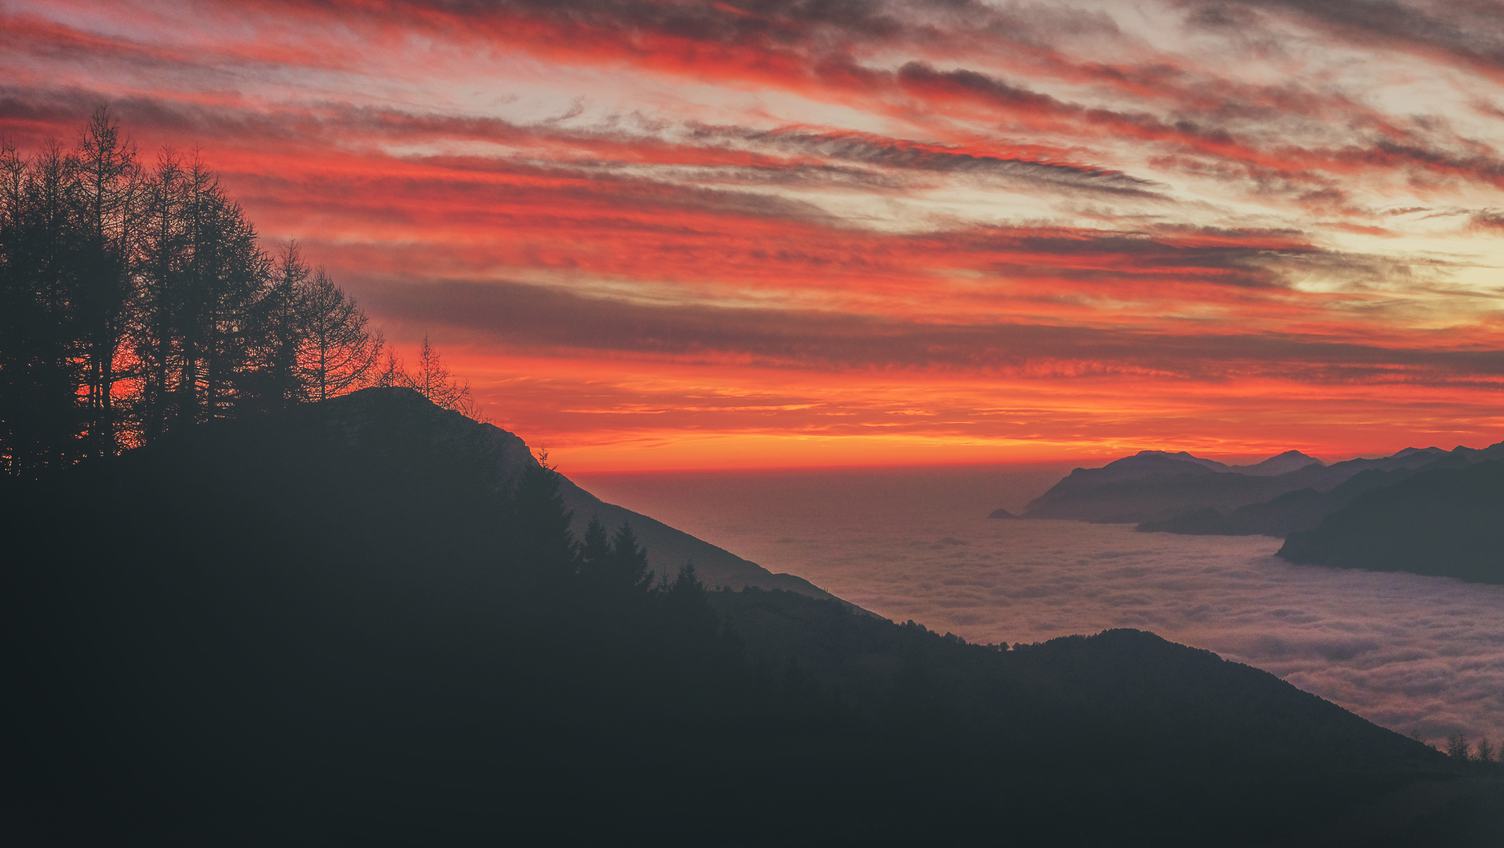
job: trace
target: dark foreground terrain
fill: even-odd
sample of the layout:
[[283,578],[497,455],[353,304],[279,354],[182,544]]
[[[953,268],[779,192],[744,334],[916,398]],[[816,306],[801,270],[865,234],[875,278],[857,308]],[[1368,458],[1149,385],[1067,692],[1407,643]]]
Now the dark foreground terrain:
[[563,495],[573,485],[525,460],[498,467],[489,430],[431,406],[411,391],[373,390],[275,417],[212,427],[44,482],[4,490],[7,697],[3,818],[8,845],[689,844],[1498,845],[1504,837],[1504,789],[1492,768],[1458,764],[1261,672],[1136,631],[1116,631],[1003,650],[888,622],[835,600],[778,590],[708,591],[690,575],[643,581],[644,559],[629,537],[588,536],[577,546]]

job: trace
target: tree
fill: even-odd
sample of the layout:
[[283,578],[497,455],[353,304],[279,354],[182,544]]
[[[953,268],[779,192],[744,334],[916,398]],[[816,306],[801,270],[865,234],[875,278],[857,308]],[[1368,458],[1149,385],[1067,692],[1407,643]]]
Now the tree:
[[255,317],[260,345],[258,353],[260,378],[256,393],[263,405],[272,408],[283,408],[308,399],[308,392],[300,371],[300,360],[309,334],[306,326],[303,302],[311,272],[307,264],[303,262],[296,242],[289,242],[278,259],[269,286],[257,305]]
[[368,329],[368,320],[355,301],[338,288],[321,267],[307,284],[301,303],[307,337],[304,349],[299,358],[299,368],[313,398],[323,400],[369,384],[377,373],[384,342],[381,334]]
[[160,437],[167,429],[175,394],[173,380],[176,357],[175,333],[180,288],[184,285],[187,248],[184,217],[181,211],[185,201],[183,170],[177,158],[170,151],[162,151],[145,189],[141,252],[138,261],[140,270],[138,300],[133,331],[133,348],[139,376],[135,413],[142,440],[149,443]]
[[1480,762],[1487,763],[1493,762],[1495,758],[1495,750],[1489,739],[1485,736],[1480,738],[1476,746],[1475,753],[1475,759]]
[[423,386],[424,394],[443,406],[469,411],[469,388],[452,377],[425,338],[418,377],[407,376],[394,356],[380,369],[382,339],[356,304],[321,270],[313,273],[292,244],[273,262],[261,248],[255,227],[209,169],[197,158],[185,166],[169,149],[162,152],[148,175],[107,109],[100,108],[70,150],[53,141],[27,158],[9,146],[0,146],[0,472],[31,477],[130,445],[150,443],[173,430],[262,409],[322,399],[373,383]]
[[84,411],[78,402],[79,369],[78,297],[80,282],[77,160],[54,143],[25,161],[10,147],[0,153],[0,172],[5,183],[0,217],[0,365],[0,457],[11,474],[33,476],[76,462],[81,453],[78,437],[84,426]]
[[412,377],[407,373],[403,364],[393,351],[388,348],[384,364],[376,371],[372,381],[373,386],[385,388],[398,387],[411,388],[413,383]]
[[193,246],[190,281],[182,320],[184,374],[179,386],[184,400],[177,409],[184,425],[234,417],[246,387],[255,379],[256,324],[248,319],[263,294],[270,276],[270,263],[259,247],[257,233],[240,206],[224,194],[216,177],[196,159],[189,172]]
[[581,575],[592,581],[604,580],[605,571],[609,564],[612,553],[611,542],[606,529],[597,516],[592,516],[582,537],[579,553]]
[[646,551],[640,544],[629,523],[624,522],[612,537],[609,557],[607,561],[606,574],[607,583],[614,588],[624,591],[643,591],[651,584],[654,575],[649,571]]
[[706,637],[718,635],[720,630],[718,615],[710,604],[705,587],[698,579],[694,566],[692,562],[684,565],[671,583],[667,583],[661,590],[668,618]]
[[444,364],[440,355],[430,342],[426,333],[423,339],[416,371],[409,376],[411,386],[436,405],[469,415],[473,410],[469,385],[455,379]]
[[131,296],[131,255],[140,202],[141,178],[134,145],[121,137],[119,127],[105,106],[96,110],[81,137],[77,150],[80,206],[81,264],[77,304],[79,329],[86,364],[87,434],[90,454],[103,457],[117,448],[114,396],[118,380],[117,359],[125,339],[127,311]]
[[536,463],[528,463],[516,480],[511,497],[511,519],[514,538],[512,548],[523,566],[549,574],[563,575],[572,571],[575,561],[576,545],[570,526],[573,515],[565,505],[560,489],[560,476],[547,460],[544,453]]
[[1464,762],[1470,760],[1470,750],[1468,740],[1465,734],[1459,732],[1447,738],[1446,751],[1447,755],[1456,760]]
[[708,608],[705,588],[697,576],[696,570],[692,562],[687,562],[680,570],[673,581],[667,585],[665,592],[671,603],[683,608],[693,609],[703,607]]
[[164,151],[148,187],[142,249],[139,317],[135,330],[135,352],[142,374],[139,403],[143,441],[151,442],[170,429],[182,429],[203,421],[235,417],[242,405],[256,398],[263,375],[257,353],[265,349],[267,323],[255,320],[271,280],[271,264],[259,247],[257,234],[240,206],[225,195],[214,175],[198,160],[184,169],[173,154]]

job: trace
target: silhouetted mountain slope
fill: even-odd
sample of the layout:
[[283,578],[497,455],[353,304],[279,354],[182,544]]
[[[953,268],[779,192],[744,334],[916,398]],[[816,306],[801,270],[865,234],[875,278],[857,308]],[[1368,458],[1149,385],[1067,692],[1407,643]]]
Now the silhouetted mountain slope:
[[[524,468],[538,463],[522,438],[492,425],[480,423],[424,401],[416,392],[404,389],[368,389],[295,412],[358,447],[372,426],[383,427],[383,434],[400,428],[411,439],[421,439],[480,469],[498,492]],[[628,521],[649,553],[651,567],[661,575],[673,576],[685,563],[693,562],[701,579],[712,587],[784,589],[817,597],[830,596],[797,576],[772,573],[756,564],[639,513],[602,501],[567,478],[562,478],[561,493],[568,508],[573,512],[572,526],[578,536],[593,517],[612,529]]]
[[[898,626],[882,619],[843,612],[838,606],[757,592],[713,594],[713,604],[757,652],[776,662],[793,656],[814,679],[830,682],[866,704],[882,704],[900,711],[918,706],[901,700],[915,697],[933,709],[954,712],[950,720],[1011,736],[1020,747],[1038,746],[1042,756],[1062,740],[1037,734],[1038,727],[1064,726],[1091,738],[1090,747],[1113,746],[1115,755],[1146,763],[1161,759],[1200,759],[1233,738],[1260,739],[1260,745],[1236,752],[1245,769],[1258,762],[1267,767],[1305,757],[1306,746],[1316,745],[1351,766],[1425,762],[1429,755],[1411,740],[1387,732],[1315,696],[1305,693],[1265,672],[1137,630],[1115,630],[1088,637],[1075,636],[1004,650],[937,636],[912,623]],[[980,711],[984,705],[1006,712],[1003,716]]]
[[1188,455],[1153,454],[1146,452],[1094,469],[1077,469],[1028,506],[1027,517],[1072,519],[1118,523],[1134,523],[1166,519],[1193,509],[1230,508],[1264,500],[1308,483],[1295,482],[1313,477],[1316,465],[1275,477],[1236,473],[1224,465],[1181,458]]
[[518,446],[399,396],[375,394],[330,407],[205,429],[38,484],[0,489],[12,525],[3,576],[6,779],[0,798],[8,845],[296,845],[1008,843],[1037,844],[1385,844],[1382,832],[1360,842],[1363,810],[1387,810],[1395,833],[1425,834],[1430,845],[1497,844],[1499,783],[1262,673],[1140,633],[1121,631],[999,651],[866,615],[842,603],[781,591],[705,592],[688,578],[651,592],[592,565],[569,544],[559,481],[532,466],[498,477],[499,455]]
[[1492,461],[1454,467],[1441,467],[1416,473],[1394,484],[1365,493],[1327,516],[1313,528],[1292,534],[1278,554],[1291,561],[1380,570],[1395,570],[1454,577],[1481,582],[1504,583],[1504,462]]
[[1228,467],[1234,472],[1258,476],[1276,476],[1298,470],[1313,465],[1322,466],[1324,463],[1297,450],[1290,450],[1253,464]]
[[1434,448],[1406,449],[1388,457],[1352,460],[1325,465],[1290,451],[1255,465],[1231,467],[1183,454],[1144,452],[1097,469],[1077,469],[1028,506],[1028,517],[1059,518],[1144,525],[1141,529],[1188,533],[1281,534],[1303,527],[1314,526],[1324,515],[1385,478],[1371,477],[1344,491],[1334,491],[1365,472],[1390,472],[1402,480],[1403,473],[1450,463],[1463,464],[1504,456],[1504,444],[1481,450],[1460,447],[1450,452]]
[[[903,745],[922,745],[931,778],[989,787],[985,803],[1005,825],[989,834],[1034,835],[1039,844],[1373,844],[1410,845],[1396,834],[1424,835],[1440,844],[1481,844],[1504,833],[1489,811],[1504,800],[1504,785],[1497,780],[1453,783],[1441,777],[1430,752],[1256,669],[1138,631],[1117,630],[1000,650],[846,611],[836,604],[751,590],[712,595],[712,602],[761,661],[775,666],[793,656],[799,679],[829,686],[886,726],[905,729],[887,742],[892,757],[913,756]],[[1393,813],[1383,829],[1365,824],[1367,811],[1388,808]],[[966,800],[967,789],[944,790]]]
[[1327,491],[1305,488],[1285,493],[1268,501],[1245,505],[1229,511],[1208,508],[1181,514],[1165,520],[1139,523],[1138,529],[1149,532],[1168,532],[1199,535],[1264,535],[1281,537],[1315,527],[1327,516],[1341,509],[1366,492],[1392,485],[1417,473],[1418,469],[1401,469],[1389,471],[1371,469],[1360,472]]

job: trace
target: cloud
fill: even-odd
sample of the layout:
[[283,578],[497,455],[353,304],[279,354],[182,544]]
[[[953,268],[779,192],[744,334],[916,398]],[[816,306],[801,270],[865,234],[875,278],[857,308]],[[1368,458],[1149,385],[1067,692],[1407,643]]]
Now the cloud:
[[1504,27],[1500,26],[1496,5],[1482,0],[1351,0],[1336,3],[1311,0],[1191,0],[1192,19],[1201,25],[1247,24],[1247,18],[1236,14],[1240,8],[1292,15],[1359,45],[1398,49],[1432,58],[1439,58],[1494,75],[1504,72]]
[[830,369],[990,372],[1014,372],[1049,361],[1094,363],[1088,374],[1149,372],[1205,380],[1284,374],[1299,368],[1303,381],[1411,380],[1462,374],[1504,376],[1504,350],[1447,349],[1439,335],[1431,344],[1396,350],[1357,341],[1341,342],[1262,334],[1200,334],[996,321],[917,325],[901,318],[813,311],[704,305],[643,303],[577,293],[564,288],[516,283],[430,282],[414,286],[366,278],[357,287],[373,310],[424,326],[444,327],[499,345],[524,350],[564,349],[715,362],[742,362],[818,371]]
[[[1408,32],[1311,3],[1150,1],[1142,4],[927,2],[464,2],[285,0],[255,8],[211,0],[187,13],[151,0],[95,6],[15,0],[6,7],[0,135],[28,152],[52,135],[68,142],[96,103],[110,103],[149,161],[166,144],[215,168],[270,243],[297,237],[396,332],[427,321],[504,352],[469,360],[498,381],[487,396],[500,404],[525,369],[549,371],[553,385],[584,392],[598,362],[634,363],[678,388],[649,390],[604,365],[612,404],[664,410],[723,384],[772,398],[802,380],[795,403],[826,412],[778,413],[779,425],[934,436],[1033,439],[1056,453],[1117,438],[1183,437],[1197,427],[1253,443],[1306,428],[1315,450],[1344,451],[1356,440],[1463,440],[1498,428],[1498,321],[1486,255],[1504,175],[1490,81],[1444,71],[1484,56],[1496,29],[1473,3],[1366,3],[1410,24]],[[868,405],[840,384],[880,373],[917,401]],[[530,426],[589,439],[588,416],[547,414],[540,394],[528,408]],[[1022,401],[1006,421],[992,410],[987,385]],[[705,426],[685,414],[656,439],[667,446],[675,429]],[[550,353],[522,364],[525,343]]]
[[1471,214],[1470,219],[1471,226],[1476,229],[1487,232],[1504,232],[1504,211],[1490,209],[1479,211]]
[[1259,667],[1396,731],[1438,742],[1454,731],[1497,739],[1504,734],[1504,589],[1437,578],[1294,565],[1272,557],[1279,540],[1141,534],[1127,527],[1044,521],[991,522],[984,516],[995,506],[1016,508],[1056,480],[1060,472],[1012,472],[996,469],[828,472],[776,487],[759,475],[582,476],[585,485],[618,503],[651,505],[657,515],[769,567],[796,573],[852,601],[896,620],[910,619],[981,642],[1028,642],[1115,627],[1137,627]]
[[1013,181],[1144,198],[1160,198],[1154,183],[1110,169],[1050,159],[1047,155],[1024,155],[986,149],[969,149],[958,145],[938,144],[850,131],[815,131],[795,127],[756,131],[725,127],[700,127],[696,134],[707,137],[733,137],[744,142],[811,153],[830,158],[857,162],[892,169],[990,176]]

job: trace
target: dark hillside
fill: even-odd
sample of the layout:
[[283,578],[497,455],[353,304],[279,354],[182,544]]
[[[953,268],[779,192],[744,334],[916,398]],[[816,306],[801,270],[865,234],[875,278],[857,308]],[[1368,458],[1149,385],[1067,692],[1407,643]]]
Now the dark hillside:
[[1392,570],[1453,577],[1479,582],[1504,583],[1504,563],[1500,553],[1504,548],[1504,462],[1488,461],[1462,467],[1439,468],[1419,473],[1393,485],[1363,494],[1310,529],[1290,536],[1278,554],[1291,561],[1377,570]]
[[[532,464],[499,479],[493,453],[511,447],[406,397],[375,394],[191,433],[48,481],[3,491],[13,555],[4,568],[7,684],[4,815],[9,845],[515,844],[769,844],[1021,842],[1025,844],[1384,844],[1387,833],[1427,834],[1430,844],[1497,844],[1499,783],[1255,670],[1132,631],[997,650],[869,616],[840,603],[781,591],[706,592],[690,577],[662,589],[642,586],[636,546],[618,541],[573,545],[560,480]],[[1354,815],[1384,808],[1394,827],[1381,835],[1361,830]]]

